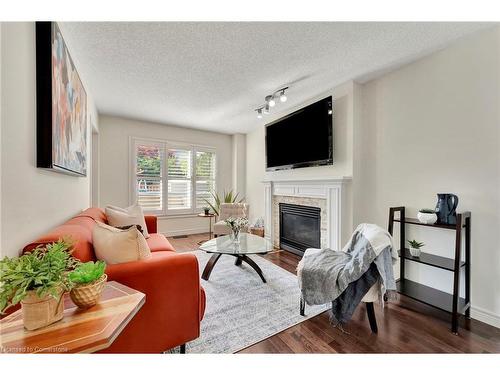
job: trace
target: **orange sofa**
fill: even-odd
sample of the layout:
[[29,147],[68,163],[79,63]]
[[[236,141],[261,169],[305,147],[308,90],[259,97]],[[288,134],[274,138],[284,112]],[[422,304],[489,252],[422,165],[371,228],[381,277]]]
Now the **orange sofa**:
[[[205,309],[205,294],[200,284],[198,264],[195,255],[177,253],[164,235],[157,233],[157,218],[153,216],[146,216],[146,225],[151,238],[146,239],[153,254],[149,259],[107,266],[106,271],[109,281],[114,280],[142,292],[146,295],[146,301],[144,305],[110,347],[102,351],[109,353],[159,353],[184,344],[200,336],[200,325]],[[108,223],[103,210],[96,208],[89,208],[25,247],[23,251],[28,251],[39,245],[54,242],[60,238],[70,236],[75,242],[73,255],[84,262],[96,259],[92,244],[92,231],[95,221]]]

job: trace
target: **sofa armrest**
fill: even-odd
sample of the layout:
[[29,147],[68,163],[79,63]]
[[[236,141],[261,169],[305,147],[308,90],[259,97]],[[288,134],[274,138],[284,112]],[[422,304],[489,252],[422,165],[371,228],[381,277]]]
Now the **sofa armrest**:
[[148,232],[149,233],[157,233],[157,216],[151,215],[145,215],[145,220]]
[[200,282],[197,258],[192,254],[182,254],[161,251],[152,253],[151,257],[143,260],[107,266],[106,271],[109,280],[114,280],[146,294],[146,302],[122,333],[106,352],[157,352],[177,346],[192,340],[200,335]]

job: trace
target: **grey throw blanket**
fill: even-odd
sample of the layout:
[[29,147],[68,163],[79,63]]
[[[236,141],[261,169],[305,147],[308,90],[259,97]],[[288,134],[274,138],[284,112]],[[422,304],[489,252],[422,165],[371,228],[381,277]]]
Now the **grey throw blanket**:
[[341,296],[340,300],[333,303],[334,319],[340,322],[346,322],[351,316],[354,310],[371,286],[378,280],[380,281],[380,295],[384,294],[386,290],[395,290],[396,286],[393,274],[392,264],[396,261],[397,257],[392,245],[392,238],[388,232],[373,224],[362,224],[357,227],[348,243],[342,251],[334,251],[330,249],[308,249],[298,266],[299,283],[304,300],[310,305],[325,304],[336,300]]
[[373,285],[378,281],[379,275],[376,265],[372,263],[367,271],[357,280],[349,284],[347,288],[336,299],[332,301],[331,311],[332,315],[331,317],[333,322],[343,324],[350,320],[357,306]]

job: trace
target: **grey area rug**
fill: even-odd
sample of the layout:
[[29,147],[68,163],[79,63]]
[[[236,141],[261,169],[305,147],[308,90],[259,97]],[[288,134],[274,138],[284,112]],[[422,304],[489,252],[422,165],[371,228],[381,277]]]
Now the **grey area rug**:
[[[323,312],[329,309],[329,305],[315,306],[308,306],[306,310],[307,316],[303,317],[299,315],[299,305],[300,293],[296,275],[289,272],[257,255],[250,256],[261,268],[268,283],[263,283],[258,275],[254,270],[244,263],[240,266],[235,266],[235,257],[227,255],[223,255],[213,269],[209,281],[201,280],[206,293],[207,301],[205,314],[201,326],[201,334],[199,338],[187,344],[187,353],[233,353],[243,349]],[[211,255],[199,250],[192,252],[198,259],[201,273]]]

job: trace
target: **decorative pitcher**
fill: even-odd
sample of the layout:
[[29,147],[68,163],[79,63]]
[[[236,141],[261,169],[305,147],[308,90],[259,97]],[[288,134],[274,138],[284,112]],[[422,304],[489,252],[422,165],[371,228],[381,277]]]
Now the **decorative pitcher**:
[[455,194],[447,193],[441,193],[437,194],[438,198],[435,211],[438,217],[438,223],[443,224],[447,224],[456,225],[456,209],[458,205],[458,198]]

